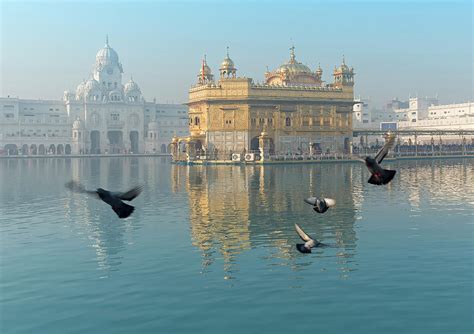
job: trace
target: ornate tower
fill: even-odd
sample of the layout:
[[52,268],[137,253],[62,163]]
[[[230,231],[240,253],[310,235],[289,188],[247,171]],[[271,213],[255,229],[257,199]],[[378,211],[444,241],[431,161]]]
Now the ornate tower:
[[234,62],[230,59],[229,54],[229,47],[227,47],[227,54],[221,65],[220,72],[220,77],[223,78],[236,78],[236,73],[237,69],[235,67]]
[[86,132],[84,124],[78,116],[74,122],[73,121],[72,134],[72,154],[82,154],[86,153]]
[[111,98],[109,99],[113,101],[121,100],[122,82],[122,77],[123,69],[117,53],[109,44],[107,36],[106,39],[106,43],[104,47],[97,52],[95,64],[93,70],[93,77],[99,84],[103,93]]
[[205,54],[204,56],[199,74],[197,75],[199,84],[205,84],[213,82],[214,78],[214,75],[213,77],[210,67],[207,65],[206,56]]
[[345,63],[345,59],[343,55],[343,57],[342,64],[337,68],[335,68],[334,73],[334,86],[336,87],[349,86],[353,86],[354,84],[354,75],[355,75],[353,67],[349,68]]

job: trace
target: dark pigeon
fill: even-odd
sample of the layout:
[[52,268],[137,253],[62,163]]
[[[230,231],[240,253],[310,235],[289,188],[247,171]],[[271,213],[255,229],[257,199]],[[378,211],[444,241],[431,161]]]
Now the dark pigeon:
[[368,183],[376,185],[383,185],[388,184],[394,177],[397,171],[393,170],[384,169],[379,165],[387,155],[389,151],[393,146],[395,142],[395,135],[389,133],[385,144],[379,151],[374,158],[368,157],[359,160],[364,162],[371,174],[372,174],[368,181]]
[[111,192],[101,188],[98,188],[96,191],[86,190],[83,185],[75,181],[69,181],[65,186],[72,191],[80,193],[88,194],[100,199],[111,206],[115,213],[121,218],[127,218],[132,214],[134,210],[134,206],[125,203],[122,201],[131,201],[139,195],[143,189],[142,186],[137,186],[126,192]]

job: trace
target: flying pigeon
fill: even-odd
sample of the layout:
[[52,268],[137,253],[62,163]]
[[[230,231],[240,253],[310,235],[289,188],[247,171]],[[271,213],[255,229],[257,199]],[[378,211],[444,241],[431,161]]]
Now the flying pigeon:
[[364,162],[371,174],[372,174],[368,181],[368,183],[376,185],[384,185],[390,182],[394,177],[397,171],[393,170],[384,169],[379,165],[387,155],[389,151],[392,147],[395,142],[395,135],[388,133],[385,145],[381,148],[374,158],[368,157],[364,159],[357,159]]
[[299,226],[299,225],[295,223],[295,227],[296,231],[301,239],[306,243],[302,244],[296,244],[296,248],[302,253],[311,253],[312,248],[324,246],[324,244],[306,234]]
[[313,206],[313,210],[319,213],[323,213],[325,212],[331,207],[335,206],[336,202],[334,199],[326,198],[321,199],[314,197],[310,197],[305,199],[304,198],[304,202]]
[[126,192],[111,192],[101,188],[98,188],[96,191],[86,190],[83,185],[75,181],[69,181],[65,186],[69,189],[74,192],[81,193],[85,193],[93,196],[101,200],[110,205],[116,214],[121,218],[125,218],[130,216],[134,210],[134,206],[128,205],[122,201],[131,201],[140,194],[143,188],[140,186],[135,187]]

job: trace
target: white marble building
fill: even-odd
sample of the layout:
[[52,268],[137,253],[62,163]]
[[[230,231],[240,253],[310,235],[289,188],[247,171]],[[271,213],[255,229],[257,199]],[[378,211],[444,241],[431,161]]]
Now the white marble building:
[[[360,99],[360,103],[354,104],[353,115],[353,126],[354,130],[384,130],[389,127],[400,130],[437,130],[474,131],[474,102],[458,103],[452,104],[440,105],[437,98],[428,98],[410,97],[406,108],[398,108],[379,110],[371,108],[368,100]],[[442,139],[447,143],[459,143],[464,139],[459,135],[447,135]],[[431,143],[433,137],[429,136],[420,136],[417,139],[420,144],[426,144]],[[472,140],[471,136],[467,136],[468,141]],[[406,140],[408,143],[408,138],[401,138]],[[377,137],[373,136],[372,141]]]
[[109,44],[107,39],[104,47],[98,51],[90,77],[79,84],[74,92],[65,90],[62,101],[30,100],[15,98],[0,98],[0,154],[21,154],[26,155],[53,154],[99,154],[122,153],[167,153],[169,144],[174,135],[187,135],[188,127],[187,106],[178,104],[157,104],[156,101],[146,102],[137,83],[131,78],[124,86],[122,82],[123,69],[117,53]]

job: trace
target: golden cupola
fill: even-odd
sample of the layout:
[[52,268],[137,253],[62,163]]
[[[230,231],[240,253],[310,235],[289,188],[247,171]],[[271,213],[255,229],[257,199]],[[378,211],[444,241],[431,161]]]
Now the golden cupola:
[[354,84],[354,77],[355,73],[353,67],[349,68],[350,67],[346,65],[345,61],[345,57],[343,55],[342,63],[339,67],[335,68],[333,73],[334,79],[334,86],[336,87],[349,86],[353,86]]
[[207,64],[206,55],[204,55],[199,73],[197,76],[198,78],[198,83],[200,84],[204,84],[213,82],[214,78],[214,77],[210,68]]
[[234,63],[230,57],[229,56],[229,47],[227,47],[227,52],[226,57],[223,61],[219,70],[220,70],[220,77],[223,78],[236,78],[236,73],[237,69],[235,67]]

